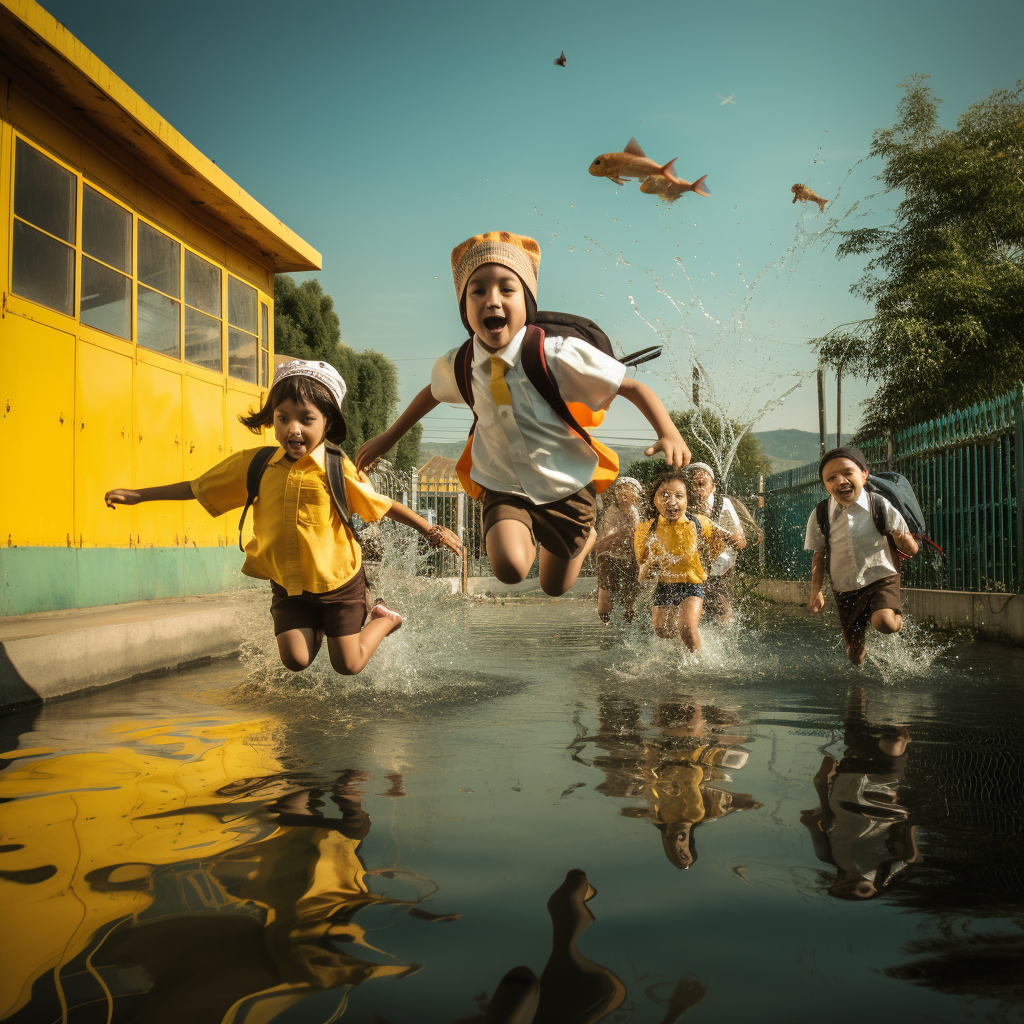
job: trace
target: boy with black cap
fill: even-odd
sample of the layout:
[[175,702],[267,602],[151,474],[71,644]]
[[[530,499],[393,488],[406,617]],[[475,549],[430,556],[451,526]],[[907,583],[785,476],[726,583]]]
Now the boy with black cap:
[[[865,636],[868,624],[885,635],[902,629],[902,612],[897,548],[909,557],[917,553],[918,545],[899,512],[880,494],[870,495],[864,488],[869,472],[865,457],[858,448],[846,446],[827,452],[819,462],[819,474],[830,497],[827,508],[827,536],[819,524],[816,510],[810,514],[805,536],[805,549],[813,551],[811,593],[807,608],[812,613],[820,612],[824,604],[822,585],[826,567],[829,572],[848,656],[853,665],[861,665],[865,657]],[[879,511],[879,524],[884,521],[885,532],[881,533],[872,510],[872,500]]]
[[[535,326],[540,248],[535,240],[507,232],[490,232],[469,238],[454,249],[450,260],[462,321],[471,335],[470,346],[453,349],[435,363],[430,381],[388,431],[366,442],[357,452],[356,464],[364,468],[393,447],[414,424],[442,402],[471,405],[475,419],[471,441],[459,463],[459,474],[466,491],[483,502],[483,527],[488,558],[497,579],[510,584],[526,578],[540,545],[540,586],[555,597],[570,589],[595,539],[596,490],[616,477],[618,467],[599,443],[593,443],[569,426],[564,415],[574,403],[596,414],[620,394],[636,405],[657,433],[658,440],[645,454],[664,452],[668,465],[677,467],[689,462],[689,451],[654,391],[633,379],[624,379],[625,366],[582,340],[570,337],[546,337]],[[523,363],[527,356],[543,365],[563,405],[560,413],[534,385]]]

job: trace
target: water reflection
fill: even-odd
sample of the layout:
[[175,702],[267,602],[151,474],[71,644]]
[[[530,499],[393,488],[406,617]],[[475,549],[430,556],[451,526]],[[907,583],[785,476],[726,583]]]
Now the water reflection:
[[[372,907],[389,906],[412,910],[426,921],[449,920],[459,915],[433,915],[416,906],[437,888],[413,873],[394,869],[367,870],[357,851],[371,826],[360,800],[367,773],[345,770],[329,785],[295,790],[295,773],[287,771],[275,754],[276,723],[264,720],[234,723],[180,722],[152,726],[122,725],[90,751],[18,750],[0,777],[1,895],[5,910],[3,981],[0,985],[0,1017],[14,1021],[65,1020],[150,1021],[263,1022],[314,992],[332,992],[333,1015],[342,1011],[352,988],[374,977],[407,975],[419,970],[371,944],[355,915]],[[369,889],[372,875],[377,889],[402,890],[400,898]],[[389,779],[392,795],[401,795],[401,777]]]
[[740,746],[745,740],[738,714],[707,704],[701,705],[682,695],[657,702],[651,722],[645,724],[642,705],[634,699],[608,694],[598,698],[598,729],[595,735],[581,737],[575,746],[575,759],[588,763],[584,755],[588,743],[606,753],[593,755],[589,763],[604,772],[605,780],[594,787],[608,797],[645,799],[645,805],[624,805],[619,812],[622,816],[649,819],[661,833],[665,855],[676,868],[687,869],[697,861],[696,827],[736,811],[762,807],[750,794],[732,792],[719,784],[733,781],[729,772],[744,768],[751,752]]
[[816,857],[836,869],[836,877],[828,883],[828,893],[841,899],[860,900],[877,897],[907,865],[919,860],[909,809],[899,802],[908,756],[909,730],[903,725],[874,725],[868,720],[866,695],[863,687],[849,687],[844,714],[844,752],[840,760],[826,753],[813,782],[821,806],[802,812],[801,821],[809,830]]

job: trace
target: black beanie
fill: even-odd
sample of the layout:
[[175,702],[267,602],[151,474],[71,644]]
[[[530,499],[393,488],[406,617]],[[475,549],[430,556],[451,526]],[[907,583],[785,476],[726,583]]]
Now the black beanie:
[[842,446],[825,453],[821,458],[819,465],[819,476],[823,481],[823,470],[825,465],[831,460],[841,458],[846,458],[853,462],[866,472],[868,471],[868,465],[864,455],[858,448],[851,446]]

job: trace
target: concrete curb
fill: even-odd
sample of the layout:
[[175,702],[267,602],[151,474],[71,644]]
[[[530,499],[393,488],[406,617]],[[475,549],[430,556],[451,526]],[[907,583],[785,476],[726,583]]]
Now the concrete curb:
[[[932,621],[943,627],[968,627],[987,637],[1024,646],[1024,595],[902,588],[901,593],[904,609],[908,615],[920,621]],[[810,581],[761,580],[755,591],[774,603],[805,605],[810,596]],[[832,607],[831,595],[828,595],[826,607]]]
[[0,642],[0,713],[7,713],[47,700],[125,680],[152,672],[173,669],[194,661],[236,653],[241,638],[232,604],[204,603],[201,608],[134,621],[115,622],[62,630],[57,619],[57,630],[41,635],[24,636]]

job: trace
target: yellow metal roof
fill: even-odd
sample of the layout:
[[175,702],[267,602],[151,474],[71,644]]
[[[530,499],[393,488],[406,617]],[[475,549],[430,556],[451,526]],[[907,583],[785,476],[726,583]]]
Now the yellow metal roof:
[[456,466],[455,460],[439,456],[433,456],[418,471],[420,480],[429,479],[457,479]]
[[227,236],[236,235],[255,248],[276,272],[319,270],[322,265],[321,254],[270,213],[169,124],[66,29],[33,0],[0,0],[0,51],[76,113],[116,143],[170,186],[169,198],[179,197],[183,206],[194,205],[227,228]]

